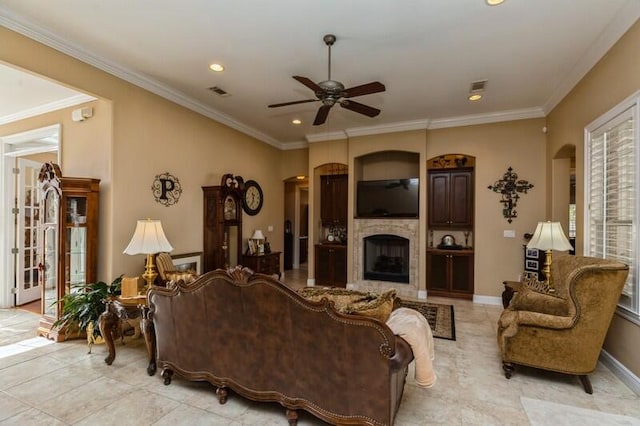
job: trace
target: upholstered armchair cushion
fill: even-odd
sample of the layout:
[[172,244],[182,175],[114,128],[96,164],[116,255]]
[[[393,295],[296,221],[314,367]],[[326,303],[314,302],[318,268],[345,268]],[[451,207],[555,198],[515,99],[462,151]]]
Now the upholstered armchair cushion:
[[585,389],[589,392],[587,375],[595,369],[602,346],[628,273],[627,265],[610,260],[579,256],[563,256],[553,261],[551,272],[555,290],[554,294],[545,294],[523,287],[522,294],[517,295],[507,309],[503,311],[498,323],[498,341],[506,374],[509,378],[513,369],[512,363],[581,376]]

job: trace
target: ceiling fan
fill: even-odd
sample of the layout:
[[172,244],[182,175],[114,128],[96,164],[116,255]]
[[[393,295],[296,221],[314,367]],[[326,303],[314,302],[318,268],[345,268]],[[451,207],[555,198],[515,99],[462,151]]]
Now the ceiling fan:
[[328,79],[317,84],[308,78],[300,76],[293,76],[293,78],[315,92],[317,99],[311,99],[288,102],[268,105],[269,108],[273,108],[297,104],[320,101],[322,102],[322,106],[318,110],[313,125],[322,125],[326,120],[330,109],[337,103],[344,108],[370,117],[374,117],[381,113],[379,109],[350,100],[350,98],[386,91],[385,86],[379,82],[373,82],[345,89],[343,83],[331,79],[331,46],[335,43],[336,39],[335,35],[329,34],[324,36],[323,40],[328,47]]

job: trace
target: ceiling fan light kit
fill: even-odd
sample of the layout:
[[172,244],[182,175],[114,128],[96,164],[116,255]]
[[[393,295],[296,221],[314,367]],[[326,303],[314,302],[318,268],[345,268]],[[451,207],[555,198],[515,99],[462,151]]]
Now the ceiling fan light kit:
[[380,114],[379,109],[350,100],[349,98],[376,93],[383,92],[387,89],[383,84],[377,81],[346,89],[341,82],[331,79],[331,46],[335,43],[336,39],[335,35],[327,34],[323,39],[328,48],[328,76],[327,80],[316,83],[308,78],[301,76],[293,76],[293,78],[313,91],[317,99],[309,99],[268,105],[269,108],[274,108],[304,103],[320,101],[322,104],[318,110],[313,123],[315,126],[324,124],[328,116],[329,111],[337,102],[341,107],[369,117],[374,117]]

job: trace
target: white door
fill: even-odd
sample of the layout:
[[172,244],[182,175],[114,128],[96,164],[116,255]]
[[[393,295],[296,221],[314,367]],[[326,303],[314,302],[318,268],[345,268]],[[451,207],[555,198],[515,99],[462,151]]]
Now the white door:
[[16,305],[22,305],[41,298],[41,291],[38,266],[42,251],[41,240],[38,236],[40,193],[38,182],[38,174],[42,164],[34,161],[18,158],[17,163],[19,172],[16,176],[17,201],[16,230],[17,249],[16,274]]

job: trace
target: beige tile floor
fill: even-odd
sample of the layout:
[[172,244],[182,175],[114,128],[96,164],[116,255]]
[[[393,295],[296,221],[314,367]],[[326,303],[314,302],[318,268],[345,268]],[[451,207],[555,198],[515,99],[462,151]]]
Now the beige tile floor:
[[[175,377],[170,386],[164,386],[158,374],[150,378],[146,373],[146,354],[143,340],[126,339],[124,347],[117,343],[117,356],[112,366],[104,364],[105,345],[94,346],[92,354],[88,354],[85,342],[78,340],[55,344],[41,338],[34,338],[38,315],[17,309],[0,309],[0,424],[87,425],[285,425],[284,409],[278,404],[255,403],[231,394],[225,406],[218,403],[212,386],[206,383],[190,383]],[[591,378],[595,394],[585,394],[577,378],[531,370],[518,370],[510,381],[503,377],[495,339],[497,321],[501,307],[454,300],[430,298],[435,302],[454,304],[457,341],[435,339],[437,382],[433,388],[423,389],[416,386],[410,369],[396,425],[567,425],[640,424],[640,399],[601,364]],[[306,285],[306,272],[286,271],[285,282],[294,287]],[[308,414],[301,412],[299,425],[320,425],[325,424]]]

